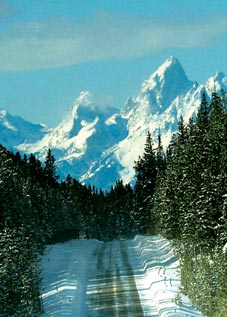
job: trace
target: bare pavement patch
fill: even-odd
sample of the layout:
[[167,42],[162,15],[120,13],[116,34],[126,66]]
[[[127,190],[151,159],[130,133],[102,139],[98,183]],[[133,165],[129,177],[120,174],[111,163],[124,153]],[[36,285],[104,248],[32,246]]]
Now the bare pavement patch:
[[110,242],[102,242],[94,240],[73,240],[65,243],[49,246],[41,260],[42,276],[42,294],[44,306],[44,312],[43,317],[71,317],[146,317],[185,317],[202,316],[190,302],[187,297],[182,296],[180,302],[176,301],[177,296],[180,285],[179,264],[168,241],[160,236],[149,237],[137,236],[132,240],[117,240]]

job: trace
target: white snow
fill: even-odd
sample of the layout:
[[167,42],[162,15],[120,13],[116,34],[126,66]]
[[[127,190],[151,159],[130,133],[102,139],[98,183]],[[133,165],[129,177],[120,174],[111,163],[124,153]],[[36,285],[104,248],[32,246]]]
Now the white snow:
[[116,120],[117,114],[115,114],[113,115],[106,120],[105,123],[106,125],[110,125],[117,124]]
[[67,316],[80,317],[107,317],[114,316],[141,317],[145,316],[156,317],[183,317],[202,316],[190,302],[187,297],[182,296],[180,302],[176,302],[177,295],[180,285],[179,264],[168,241],[160,236],[147,237],[137,236],[132,240],[116,240],[112,242],[102,242],[95,240],[73,240],[68,242],[47,247],[46,255],[41,258],[42,278],[42,295],[44,306],[44,316],[59,317]]
[[[147,92],[145,91],[153,89],[157,86],[156,85],[157,77],[160,82],[161,82],[163,81],[165,77],[165,73],[167,69],[168,69],[173,66],[172,65],[177,63],[177,59],[176,59],[172,56],[170,56],[156,71],[152,74],[148,80],[144,81],[143,85],[142,83],[142,87],[141,91],[143,92]],[[161,84],[162,85],[164,83],[161,83]]]
[[4,109],[0,109],[0,123],[4,126],[10,130],[18,131],[16,130],[18,129],[11,124],[10,123],[7,119],[7,111]]
[[[17,146],[17,149],[29,153],[36,153],[39,159],[45,160],[47,149],[51,148],[55,156],[59,174],[64,178],[68,173],[83,182],[93,184],[98,188],[109,188],[120,178],[126,183],[133,182],[135,172],[133,166],[139,155],[143,154],[147,131],[149,130],[156,143],[160,131],[164,148],[169,144],[172,134],[177,132],[179,119],[182,115],[186,123],[196,112],[201,102],[201,92],[205,90],[210,98],[214,88],[227,90],[227,76],[220,72],[208,79],[204,86],[188,79],[179,61],[175,57],[170,57],[144,82],[137,96],[129,97],[121,111],[102,112],[99,100],[88,91],[83,91],[75,101],[71,110],[58,126],[46,133],[41,133],[42,139],[35,138],[36,142],[31,144],[27,141]],[[0,129],[8,123],[9,134],[14,126],[20,132],[21,126],[15,125],[12,120],[5,121],[6,115],[5,111],[0,111]],[[102,183],[103,175],[110,181],[107,185]],[[110,169],[107,163],[107,152],[112,164]],[[24,134],[30,135],[30,132]]]
[[223,253],[226,253],[227,251],[227,242],[223,247]]

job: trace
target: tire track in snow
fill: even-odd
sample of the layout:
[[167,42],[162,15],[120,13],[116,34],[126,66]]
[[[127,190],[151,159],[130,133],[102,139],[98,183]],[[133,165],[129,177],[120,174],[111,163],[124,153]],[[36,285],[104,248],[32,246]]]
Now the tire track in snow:
[[180,278],[178,273],[179,263],[175,257],[172,247],[169,241],[159,236],[149,237],[137,236],[132,240],[105,242],[100,242],[96,240],[74,240],[66,243],[54,245],[49,248],[47,254],[42,258],[43,278],[43,288],[44,312],[43,317],[143,317],[198,317],[202,315],[191,304],[185,296],[178,305],[174,300],[180,286]]
[[121,287],[119,279],[119,269],[117,265],[116,258],[114,254],[113,242],[106,243],[104,242],[100,247],[97,255],[97,259],[96,276],[92,278],[89,282],[90,285],[87,286],[88,291],[87,300],[87,317],[91,317],[96,316],[96,317],[107,316],[118,316],[117,289]]
[[127,251],[122,241],[105,242],[99,249],[97,263],[97,273],[95,279],[92,279],[92,285],[88,285],[87,308],[87,317],[104,317],[108,316],[119,317],[142,317],[144,316],[140,301],[139,295],[136,286],[134,279],[133,272],[128,260]]
[[112,264],[111,257],[111,248],[107,247],[107,243],[102,243],[97,251],[97,259],[96,268],[94,276],[90,276],[87,287],[87,317],[97,316],[109,316],[109,310],[115,307],[115,296],[114,292],[115,280],[114,282],[115,277],[111,271]]
[[134,277],[134,273],[131,264],[130,266],[127,250],[125,245],[122,240],[121,242],[120,240],[120,247],[121,257],[123,264],[122,268],[125,268],[125,274],[120,276],[123,278],[124,282],[124,291],[126,295],[127,293],[127,300],[124,304],[126,310],[127,308],[127,315],[123,315],[128,317],[133,316],[138,317],[142,317],[144,316],[141,304],[140,298],[135,281]]

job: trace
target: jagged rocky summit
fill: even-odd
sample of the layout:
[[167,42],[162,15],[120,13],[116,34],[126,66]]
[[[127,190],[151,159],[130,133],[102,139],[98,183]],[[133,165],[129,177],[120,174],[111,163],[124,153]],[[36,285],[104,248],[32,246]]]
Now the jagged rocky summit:
[[160,130],[164,146],[168,145],[172,135],[177,129],[178,120],[182,115],[186,122],[197,110],[200,104],[201,93],[204,89],[209,97],[215,88],[227,90],[227,76],[220,72],[209,78],[205,84],[199,84],[188,79],[178,59],[170,57],[142,84],[139,94],[134,97],[129,97],[121,109],[103,109],[95,100],[94,96],[90,92],[82,91],[68,114],[56,128],[49,129],[43,125],[30,123],[20,118],[11,116],[4,110],[0,110],[0,143],[11,149],[16,149],[26,153],[36,154],[43,161],[50,147],[56,159],[59,174],[63,179],[69,174],[83,182],[94,185],[99,188],[109,188],[120,178],[126,183],[133,181],[134,173],[134,162],[143,152],[146,134],[149,129],[155,141]]

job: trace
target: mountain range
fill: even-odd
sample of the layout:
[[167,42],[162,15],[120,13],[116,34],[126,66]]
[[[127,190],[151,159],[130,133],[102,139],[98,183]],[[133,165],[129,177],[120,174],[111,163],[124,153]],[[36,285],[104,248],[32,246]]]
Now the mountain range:
[[132,182],[134,177],[134,162],[143,152],[148,129],[156,142],[159,133],[161,133],[164,148],[168,145],[172,135],[177,129],[178,121],[181,116],[187,122],[192,115],[196,113],[200,103],[202,90],[206,92],[208,99],[214,90],[227,89],[227,77],[223,72],[218,72],[207,80],[204,85],[188,79],[178,59],[171,56],[146,80],[142,84],[141,88],[137,96],[129,97],[120,109],[106,108],[100,107],[91,93],[87,91],[81,92],[68,114],[55,128],[49,128],[42,124],[35,124],[11,115],[5,110],[0,110],[0,143],[11,150],[18,150],[24,153],[34,153],[41,161],[45,159],[49,147],[55,155],[58,172],[61,178],[65,178],[68,174],[84,183],[94,185],[98,188],[108,189],[115,184],[116,180],[121,179],[126,183]]

